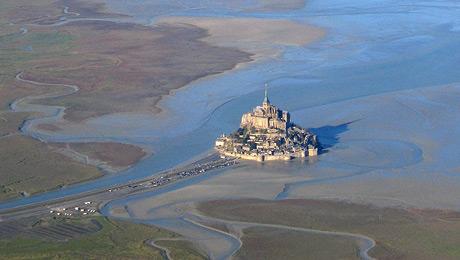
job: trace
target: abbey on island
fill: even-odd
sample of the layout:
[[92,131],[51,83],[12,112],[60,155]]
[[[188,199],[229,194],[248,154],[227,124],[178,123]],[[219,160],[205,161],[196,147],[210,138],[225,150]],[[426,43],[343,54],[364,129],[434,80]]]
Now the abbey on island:
[[290,160],[294,158],[303,158],[309,156],[317,156],[319,145],[316,135],[309,131],[301,127],[296,125],[290,121],[290,115],[288,111],[282,111],[270,103],[266,88],[265,93],[265,97],[261,106],[254,108],[252,112],[245,113],[242,117],[240,127],[237,131],[229,135],[223,135],[218,138],[215,143],[215,147],[222,156],[227,156],[250,160],[264,161],[275,160]]

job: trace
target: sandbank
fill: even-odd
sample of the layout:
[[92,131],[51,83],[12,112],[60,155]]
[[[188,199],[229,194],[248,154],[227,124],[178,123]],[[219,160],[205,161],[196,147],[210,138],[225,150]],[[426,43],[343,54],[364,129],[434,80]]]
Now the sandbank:
[[[460,110],[460,106],[457,101],[460,97],[460,85],[449,85],[407,90],[364,97],[291,112],[293,117],[302,125],[312,126],[325,146],[327,152],[319,156],[316,162],[298,161],[275,163],[248,163],[225,171],[200,182],[158,193],[137,195],[126,203],[122,200],[113,202],[111,206],[121,207],[126,206],[132,218],[148,220],[157,225],[163,225],[156,220],[169,219],[167,227],[180,233],[182,229],[185,237],[192,238],[195,234],[206,235],[195,227],[183,223],[179,226],[174,221],[194,212],[191,203],[212,200],[255,198],[277,201],[287,199],[324,199],[374,205],[378,207],[399,207],[405,209],[427,209],[459,210],[458,201],[460,194],[458,187],[460,180],[458,170],[460,166],[455,152],[460,143],[455,137],[460,134],[458,114]],[[218,253],[225,254],[231,253],[233,240],[222,234],[217,239],[222,243],[227,243],[227,249]],[[201,247],[211,248],[211,243]],[[207,237],[218,236],[213,233]]]
[[320,28],[306,24],[287,20],[273,19],[245,18],[219,18],[197,17],[163,17],[156,22],[159,24],[165,23],[170,24],[190,24],[207,30],[209,34],[204,40],[209,43],[217,46],[234,47],[257,55],[255,57],[272,56],[278,53],[280,46],[288,46],[292,45],[297,46],[305,45],[320,39],[325,35],[325,31]]

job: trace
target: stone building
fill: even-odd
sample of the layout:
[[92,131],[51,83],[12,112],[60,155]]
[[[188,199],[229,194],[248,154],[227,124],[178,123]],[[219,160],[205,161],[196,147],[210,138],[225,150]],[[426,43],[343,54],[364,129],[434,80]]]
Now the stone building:
[[242,116],[240,127],[243,128],[268,129],[280,129],[285,131],[290,125],[290,116],[289,112],[280,110],[275,106],[270,103],[268,96],[267,90],[265,90],[265,97],[262,106],[258,106],[254,108],[252,112],[246,113]]
[[223,156],[228,156],[237,157],[242,159],[262,161],[275,160],[289,160],[293,158],[303,158],[309,156],[316,156],[318,153],[319,144],[315,135],[306,129],[296,125],[290,121],[290,116],[289,112],[281,110],[270,103],[268,96],[267,90],[265,90],[265,96],[261,106],[257,106],[253,111],[246,113],[242,116],[240,127],[237,131],[229,135],[223,135],[216,140],[215,147]]

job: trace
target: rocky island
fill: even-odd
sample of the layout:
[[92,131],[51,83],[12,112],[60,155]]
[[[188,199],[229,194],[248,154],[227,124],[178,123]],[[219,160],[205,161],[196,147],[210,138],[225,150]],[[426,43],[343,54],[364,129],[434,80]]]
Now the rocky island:
[[290,112],[282,110],[271,104],[268,97],[267,90],[265,90],[265,97],[262,106],[258,106],[251,112],[243,114],[241,121],[240,128],[229,135],[224,134],[217,139],[215,143],[215,147],[222,156],[226,156],[235,157],[248,160],[266,161],[275,160],[290,160],[294,158],[304,158],[310,156],[317,156],[319,145],[316,135],[309,131],[295,124],[290,121]]

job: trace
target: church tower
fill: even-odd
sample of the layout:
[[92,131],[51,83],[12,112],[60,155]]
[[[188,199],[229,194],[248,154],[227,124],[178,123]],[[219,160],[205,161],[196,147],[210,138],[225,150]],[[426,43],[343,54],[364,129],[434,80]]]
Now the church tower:
[[263,107],[266,107],[270,105],[270,102],[268,96],[268,85],[266,82],[265,87],[265,94],[263,103]]

